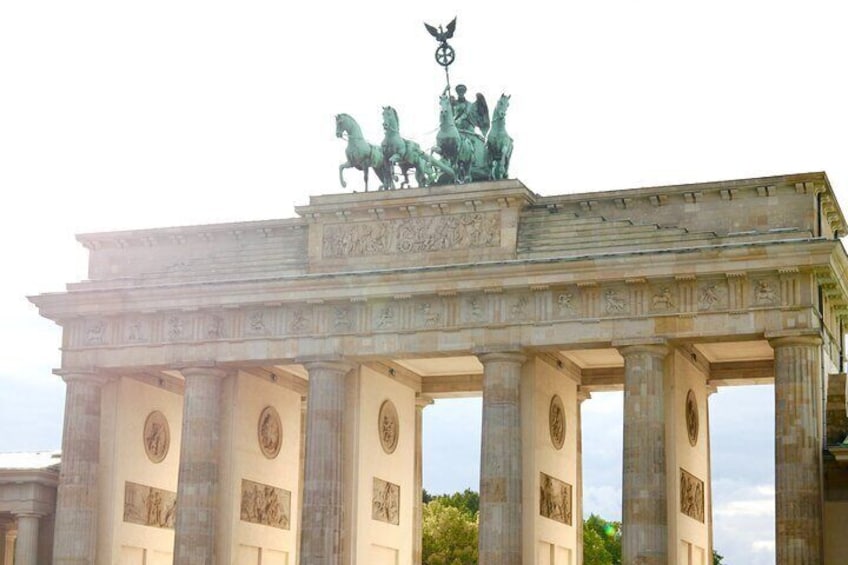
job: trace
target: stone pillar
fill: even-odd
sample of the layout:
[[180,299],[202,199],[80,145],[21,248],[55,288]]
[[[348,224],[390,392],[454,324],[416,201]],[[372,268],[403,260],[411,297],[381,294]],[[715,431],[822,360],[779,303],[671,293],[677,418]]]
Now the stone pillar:
[[480,494],[479,555],[480,565],[521,565],[522,517],[521,513],[522,471],[520,413],[520,386],[521,368],[526,358],[518,352],[481,353],[478,357],[484,366]]
[[577,541],[576,550],[576,558],[575,563],[578,565],[583,565],[583,490],[582,483],[583,479],[582,468],[582,403],[592,397],[590,393],[578,387],[577,396],[577,411],[576,415],[577,427],[576,434],[577,450],[577,459],[576,463],[577,471],[577,479],[576,483],[574,507],[574,526],[576,530],[576,537]]
[[422,446],[423,424],[423,411],[425,407],[434,403],[433,399],[419,394],[416,398],[415,443],[415,463],[413,492],[414,500],[413,531],[413,565],[421,565],[423,552],[423,457]]
[[299,463],[299,484],[297,504],[298,520],[297,543],[297,555],[299,560],[302,550],[303,518],[304,482],[305,476],[306,440],[306,425],[307,403],[307,397],[301,397],[300,438]]
[[31,513],[16,514],[17,526],[17,538],[15,542],[14,565],[38,565],[38,549],[39,523],[40,515]]
[[185,380],[185,385],[177,498],[174,553],[174,563],[178,565],[215,565],[216,523],[216,510],[218,491],[218,477],[222,382],[228,372],[212,367],[194,367],[181,370]]
[[664,388],[668,347],[657,345],[634,345],[620,348],[620,353],[624,357],[625,373],[623,447],[623,512],[622,564],[627,565],[666,565],[668,561],[668,517]]
[[14,559],[14,549],[16,540],[17,532],[12,526],[8,525],[4,535],[4,549],[2,557],[3,557],[3,565],[13,565]]
[[821,383],[821,339],[817,337],[798,337],[770,339],[775,356],[775,409],[776,557],[779,565],[823,563],[822,496],[821,463],[822,453],[819,395]]
[[351,364],[340,362],[311,362],[305,364],[309,377],[305,471],[303,511],[302,551],[300,561],[301,565],[340,565],[342,560],[343,512],[344,501],[343,482],[343,433],[345,390],[345,378],[352,368]]
[[54,536],[53,561],[55,565],[93,565],[95,561],[98,519],[98,472],[100,448],[101,391],[106,378],[90,373],[68,373],[62,375],[67,385],[66,390],[62,450],[62,459],[57,496]]

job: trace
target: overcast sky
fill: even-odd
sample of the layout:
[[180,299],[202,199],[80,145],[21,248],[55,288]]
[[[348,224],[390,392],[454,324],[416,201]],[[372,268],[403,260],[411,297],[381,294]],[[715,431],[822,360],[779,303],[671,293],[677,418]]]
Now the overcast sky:
[[[25,300],[26,295],[62,290],[64,283],[85,279],[87,258],[74,233],[288,217],[312,195],[339,192],[338,168],[345,144],[334,136],[334,113],[353,114],[373,143],[382,139],[380,106],[395,106],[403,135],[432,145],[444,75],[433,59],[435,44],[421,22],[444,23],[458,15],[452,83],[463,82],[493,102],[502,91],[512,95],[506,127],[516,142],[510,173],[540,195],[729,179],[824,170],[845,204],[848,189],[845,13],[840,2],[711,2],[601,1],[588,3],[500,2],[234,2],[65,2],[8,0],[0,4],[0,240],[0,451],[59,447],[63,386],[50,372],[59,365],[60,332]],[[715,546],[733,564],[773,563],[773,403],[769,386],[722,391],[711,398],[715,500]],[[428,407],[425,487],[435,492],[477,487],[479,400]],[[584,404],[586,510],[620,516],[621,395],[600,395]],[[357,188],[358,173],[350,172],[349,188]]]

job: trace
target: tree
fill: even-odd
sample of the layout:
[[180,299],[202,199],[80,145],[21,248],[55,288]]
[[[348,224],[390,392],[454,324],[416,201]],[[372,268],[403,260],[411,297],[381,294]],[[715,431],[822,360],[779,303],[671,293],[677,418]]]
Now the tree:
[[583,527],[584,549],[584,565],[621,565],[621,522],[610,522],[592,513],[584,522]]
[[471,519],[476,519],[475,517],[479,511],[479,507],[480,501],[478,493],[468,488],[462,492],[452,493],[454,494],[431,495],[424,490],[423,501],[427,503],[433,500],[440,500],[443,504],[459,509]]
[[436,498],[423,506],[423,529],[422,560],[424,565],[478,565],[478,523],[476,511],[471,517],[466,511],[448,504],[440,498]]
[[724,557],[720,554],[717,551],[713,550],[713,565],[722,565],[724,562]]

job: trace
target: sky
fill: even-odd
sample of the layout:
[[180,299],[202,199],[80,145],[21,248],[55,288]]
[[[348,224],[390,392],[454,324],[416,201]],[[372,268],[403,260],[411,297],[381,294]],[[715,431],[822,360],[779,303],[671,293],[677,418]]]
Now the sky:
[[[340,192],[338,165],[343,161],[344,142],[334,137],[334,114],[345,112],[355,117],[372,143],[381,140],[381,106],[396,107],[403,135],[427,147],[433,143],[444,74],[432,58],[436,44],[421,23],[444,24],[458,16],[452,84],[463,82],[493,103],[502,92],[512,95],[506,126],[515,143],[510,173],[541,195],[742,178],[825,170],[842,203],[848,202],[848,121],[846,8],[840,2],[716,1],[480,2],[222,2],[218,1],[74,2],[8,0],[0,4],[0,314],[0,451],[52,449],[60,445],[63,385],[50,371],[59,366],[60,330],[39,316],[25,296],[63,290],[65,283],[86,279],[86,251],[73,239],[76,233],[290,217],[312,195]],[[716,548],[733,564],[773,563],[773,402],[770,387],[722,390],[711,398]],[[479,400],[439,402],[426,410],[425,487],[434,492],[477,488]],[[598,395],[584,404],[585,508],[611,518],[620,516],[621,394]],[[348,190],[359,188],[359,172],[347,171]]]

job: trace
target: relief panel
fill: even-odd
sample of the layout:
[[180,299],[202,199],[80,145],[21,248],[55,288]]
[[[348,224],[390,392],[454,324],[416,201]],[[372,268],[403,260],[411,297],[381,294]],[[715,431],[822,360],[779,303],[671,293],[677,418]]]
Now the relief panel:
[[285,530],[290,530],[291,502],[291,492],[284,489],[248,480],[242,479],[240,516],[242,521],[268,526]]
[[372,519],[395,525],[399,525],[399,512],[400,486],[374,477],[373,482],[372,509]]
[[327,224],[323,226],[323,258],[346,258],[470,249],[500,246],[500,213],[470,213],[462,214],[339,224]]
[[704,491],[704,482],[692,474],[681,468],[680,471],[680,510],[683,514],[703,523],[705,520],[705,515],[704,502],[705,498]]
[[572,525],[572,486],[569,484],[544,473],[540,473],[540,515],[549,519],[560,522],[567,525]]
[[123,518],[125,522],[148,526],[170,529],[174,529],[176,514],[176,493],[173,492],[131,482],[125,482],[124,513]]

